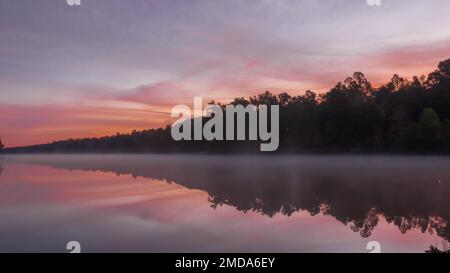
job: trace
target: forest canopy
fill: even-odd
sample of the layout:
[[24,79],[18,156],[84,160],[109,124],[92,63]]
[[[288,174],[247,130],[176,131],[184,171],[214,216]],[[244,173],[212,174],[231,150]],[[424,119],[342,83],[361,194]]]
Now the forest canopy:
[[[395,74],[389,82],[375,89],[362,72],[357,72],[343,81],[338,83],[327,92],[319,95],[309,90],[299,96],[292,96],[287,93],[274,94],[268,91],[249,98],[236,98],[229,104],[238,105],[280,105],[280,147],[278,152],[308,153],[313,152],[372,152],[417,153],[448,153],[450,149],[450,59],[438,63],[438,68],[427,76],[415,77],[408,79]],[[259,143],[248,141],[195,141],[177,142],[172,140],[169,127],[153,129],[99,138],[72,139],[48,144],[5,149],[8,153],[35,152],[89,152],[112,153],[120,152],[141,153],[208,153],[259,152]]]

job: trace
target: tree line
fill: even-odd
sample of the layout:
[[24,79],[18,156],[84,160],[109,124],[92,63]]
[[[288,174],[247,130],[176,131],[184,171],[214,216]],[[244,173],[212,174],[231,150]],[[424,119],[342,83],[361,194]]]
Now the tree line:
[[[427,153],[450,153],[450,59],[438,63],[438,68],[427,76],[414,77],[410,80],[395,74],[388,83],[374,88],[362,72],[357,72],[343,81],[338,83],[326,93],[318,94],[309,90],[303,95],[293,96],[287,93],[275,94],[268,91],[249,98],[235,98],[230,104],[237,105],[280,105],[280,148],[277,152],[311,153],[360,152]],[[93,152],[108,153],[113,152],[148,153],[250,153],[259,151],[259,143],[252,141],[185,141],[177,142],[171,139],[170,126],[159,128],[97,138],[71,139],[47,144],[5,149],[10,153],[33,152]]]

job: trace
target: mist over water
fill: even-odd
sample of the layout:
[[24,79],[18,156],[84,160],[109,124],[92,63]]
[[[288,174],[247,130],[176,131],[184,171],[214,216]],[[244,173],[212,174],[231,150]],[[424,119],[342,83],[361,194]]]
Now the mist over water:
[[0,251],[36,252],[65,252],[66,243],[73,240],[81,242],[83,252],[117,252],[128,251],[161,252],[366,252],[366,243],[373,240],[381,242],[383,252],[424,252],[431,245],[439,246],[450,239],[449,215],[450,209],[450,159],[443,157],[364,156],[202,156],[180,155],[7,155],[0,159],[0,218]]

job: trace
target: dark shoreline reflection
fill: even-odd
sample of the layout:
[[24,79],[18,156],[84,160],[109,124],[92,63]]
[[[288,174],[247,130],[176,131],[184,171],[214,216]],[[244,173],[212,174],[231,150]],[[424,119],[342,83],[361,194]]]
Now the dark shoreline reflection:
[[443,157],[347,156],[273,156],[261,157],[239,156],[132,155],[24,155],[4,157],[4,162],[44,165],[60,169],[112,172],[118,175],[127,175],[164,180],[190,188],[208,192],[210,205],[214,207],[225,205],[231,206],[240,211],[254,211],[271,217],[279,213],[289,216],[303,209],[313,215],[320,213],[333,217],[364,237],[369,237],[378,224],[381,214],[389,223],[398,227],[403,234],[415,229],[436,234],[446,240],[450,241],[450,198],[450,159]]

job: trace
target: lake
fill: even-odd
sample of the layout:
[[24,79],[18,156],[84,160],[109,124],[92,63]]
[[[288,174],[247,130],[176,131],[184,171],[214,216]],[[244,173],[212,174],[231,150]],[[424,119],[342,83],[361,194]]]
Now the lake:
[[370,252],[366,248],[368,241],[380,242],[382,252],[423,252],[433,245],[446,249],[450,237],[450,157],[378,156],[234,156],[184,155],[3,155],[0,162],[0,252],[68,252],[65,245],[70,241],[80,242],[82,252]]

